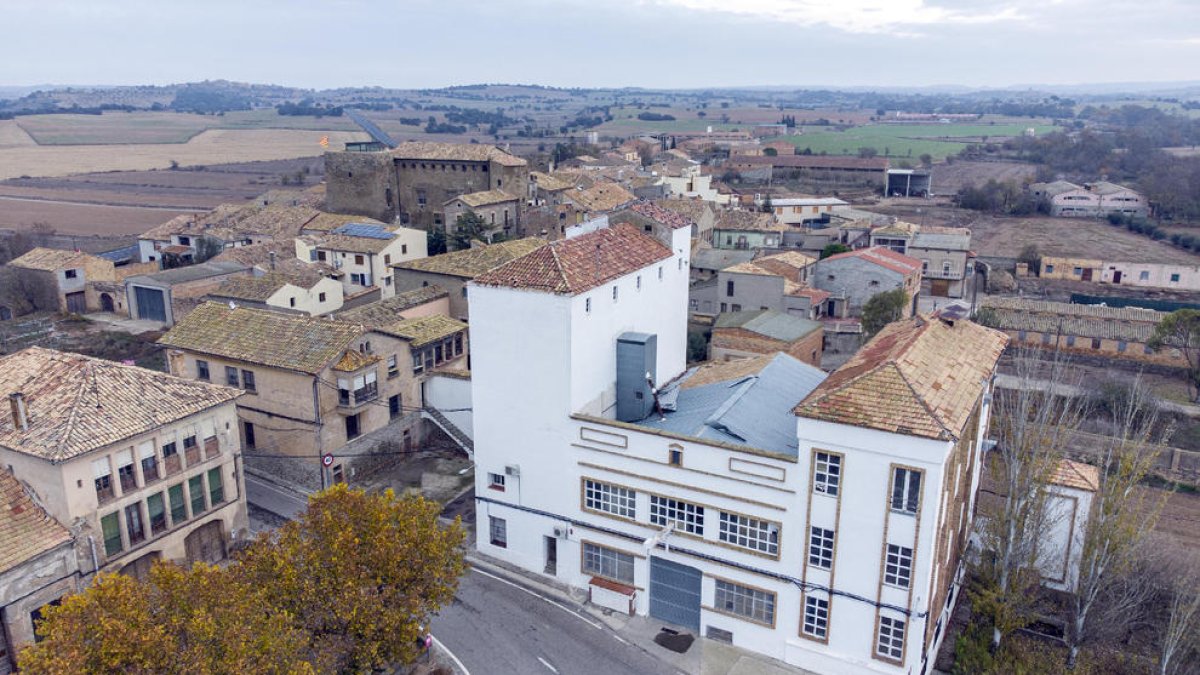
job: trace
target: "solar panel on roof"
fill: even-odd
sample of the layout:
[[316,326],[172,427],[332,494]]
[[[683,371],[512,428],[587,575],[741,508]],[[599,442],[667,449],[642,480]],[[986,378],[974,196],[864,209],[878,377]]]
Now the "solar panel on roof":
[[343,235],[386,240],[397,236],[383,226],[365,223],[347,223],[333,230],[334,233]]

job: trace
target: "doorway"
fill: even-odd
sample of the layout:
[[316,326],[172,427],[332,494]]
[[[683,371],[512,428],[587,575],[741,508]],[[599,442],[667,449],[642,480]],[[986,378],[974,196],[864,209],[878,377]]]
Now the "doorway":
[[255,432],[253,424],[249,422],[243,422],[244,442],[243,444],[245,448],[253,448],[256,446],[255,439]]
[[1093,270],[1090,268],[1084,268],[1082,271],[1082,275],[1081,277],[1082,281],[1092,281],[1093,277]]
[[115,304],[112,295],[105,293],[100,294],[101,311],[111,313],[115,311]]
[[544,546],[545,564],[544,571],[546,575],[557,576],[557,539],[552,536],[544,536]]
[[651,556],[650,577],[650,605],[649,612],[651,616],[675,625],[698,630],[700,625],[701,601],[701,586],[702,574],[700,570],[655,556]]
[[1120,284],[1122,277],[1122,271],[1113,271],[1113,284]]
[[86,293],[81,291],[79,292],[69,293],[65,295],[67,312],[74,314],[84,314],[87,312],[86,299]]

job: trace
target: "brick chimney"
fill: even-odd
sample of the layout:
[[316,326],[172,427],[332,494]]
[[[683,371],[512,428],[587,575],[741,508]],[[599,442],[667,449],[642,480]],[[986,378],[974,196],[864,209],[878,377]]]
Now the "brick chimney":
[[11,413],[14,425],[18,430],[25,431],[28,429],[28,423],[26,406],[24,394],[20,392],[14,392],[9,395]]

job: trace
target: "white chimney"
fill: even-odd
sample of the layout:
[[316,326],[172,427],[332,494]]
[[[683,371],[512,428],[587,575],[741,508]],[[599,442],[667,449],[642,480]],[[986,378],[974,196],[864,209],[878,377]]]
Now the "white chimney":
[[26,406],[24,394],[20,392],[14,392],[9,395],[10,405],[13,422],[15,427],[21,431],[26,431],[28,428],[28,423]]

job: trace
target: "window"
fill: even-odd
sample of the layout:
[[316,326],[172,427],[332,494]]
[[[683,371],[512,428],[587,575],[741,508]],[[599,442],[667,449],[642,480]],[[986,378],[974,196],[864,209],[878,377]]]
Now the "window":
[[185,451],[192,448],[196,447],[197,443],[197,438],[195,434],[187,436],[183,439],[183,446]]
[[389,397],[388,401],[389,415],[390,420],[398,417],[402,414],[401,395],[397,394]]
[[807,595],[805,599],[805,609],[803,627],[804,634],[816,638],[823,639],[827,638],[829,610],[829,600]]
[[1066,336],[1066,344],[1069,348],[1075,346],[1076,336],[1072,335]]
[[1179,282],[1180,280],[1180,274],[1176,273],[1170,275],[1170,280],[1172,283]]
[[210,380],[210,374],[208,361],[203,360],[197,360],[196,363],[197,378],[201,380],[208,381]]
[[416,190],[417,202],[419,206],[425,206],[427,203],[427,199],[425,190],[421,189]]
[[657,273],[658,274],[658,278],[660,281],[663,280],[663,267],[659,265]]
[[407,253],[407,244],[402,244],[401,251],[402,255]]
[[810,533],[809,562],[813,566],[827,570],[831,569],[834,547],[834,540],[835,534],[833,530],[813,526]]
[[389,379],[396,377],[399,373],[397,356],[393,354],[388,357],[387,362],[387,375]]
[[1153,354],[1154,350],[1149,344],[1145,344],[1144,346],[1143,344],[1143,353],[1147,355]]
[[1053,273],[1054,271],[1054,265],[1052,264],[1047,264],[1045,267],[1045,272],[1048,273]]
[[897,512],[911,514],[916,514],[920,500],[921,472],[916,470],[903,468],[894,468],[891,504],[891,509]]
[[192,517],[194,517],[206,510],[204,490],[203,489],[203,478],[201,474],[188,479],[188,492],[190,497]]
[[495,546],[503,548],[507,548],[507,541],[506,520],[495,517],[489,517],[489,523],[490,543]]
[[726,282],[726,293],[727,297],[733,297],[735,293],[734,291],[735,287],[735,283],[732,279]]
[[731,305],[731,311],[735,312],[739,312],[742,310],[742,306],[739,304],[735,303]]
[[671,448],[669,451],[668,463],[672,466],[681,467],[683,459],[683,450],[676,448]]
[[77,274],[77,270],[73,269],[69,269],[64,271],[65,278],[70,279],[76,279],[78,275]]
[[942,270],[943,274],[949,274],[951,270],[951,263],[945,260],[942,265]]
[[256,392],[255,376],[253,372],[248,370],[241,370],[242,380],[242,388],[249,392]]
[[908,588],[910,584],[913,554],[913,549],[888,543],[886,552],[884,583],[903,588]]
[[416,352],[412,354],[412,365],[414,373],[420,373],[424,370],[423,352]]
[[94,460],[92,464],[94,479],[94,484],[97,496],[98,502],[102,504],[113,498],[114,494],[111,477],[111,470],[108,458],[106,457]]
[[597,576],[604,577],[629,585],[634,585],[634,569],[635,559],[633,555],[620,551],[584,542],[583,547],[583,572]]
[[152,536],[158,535],[166,530],[168,526],[167,521],[166,510],[163,493],[160,492],[149,496],[147,499],[147,503],[150,527]]
[[504,474],[496,473],[488,473],[489,489],[497,490],[502,492],[506,490],[506,477]]
[[182,483],[169,487],[167,493],[170,509],[171,521],[174,526],[188,519],[186,504],[184,497],[184,488]]
[[227,385],[233,387],[239,387],[239,380],[238,369],[228,366],[225,367],[226,383]]
[[689,503],[656,495],[650,495],[650,522],[655,525],[664,526],[670,522],[675,524],[677,530],[690,534],[702,536],[704,528],[704,507]]
[[296,305],[296,301],[295,297],[291,297],[290,299],[289,297],[289,306],[291,307],[295,307]]
[[127,449],[119,452],[115,456],[119,481],[123,492],[128,492],[136,489],[136,473],[132,454],[132,450]]
[[1076,276],[1081,276],[1082,274],[1082,268],[1080,267],[1074,267],[1073,270],[1073,274]]
[[1052,336],[1048,333],[1043,333],[1041,337],[1041,341],[1042,345],[1050,345]]
[[318,294],[318,300],[321,304],[322,303],[326,302],[326,293],[322,292]]
[[317,260],[323,262],[327,261],[327,253],[324,251],[318,251],[316,255],[317,255]]
[[1091,348],[1094,350],[1100,350],[1102,342],[1101,338],[1091,338]]
[[642,286],[642,280],[641,275],[637,275],[636,280],[636,289],[640,291]]
[[636,491],[620,486],[589,480],[584,480],[584,505],[586,509],[604,512],[632,519],[636,518]]
[[905,626],[904,620],[887,617],[880,617],[876,653],[884,658],[898,660],[902,659],[903,653]]
[[101,524],[104,541],[105,555],[110,557],[124,549],[121,536],[118,512],[113,512],[101,518]]
[[720,312],[724,313],[725,312],[727,311],[727,303],[722,302],[721,304],[720,302]]
[[349,440],[358,437],[361,433],[358,414],[349,415],[344,418],[345,424],[346,438]]
[[764,624],[773,625],[775,608],[775,594],[718,579],[715,583],[714,607],[718,609]]
[[719,515],[719,540],[723,542],[771,555],[778,555],[778,524],[737,514],[722,511]]
[[874,287],[880,286],[879,285],[879,281],[877,280],[872,280],[869,282],[869,286]]
[[356,254],[354,257],[354,263],[357,265],[362,265],[365,263],[364,256],[360,254]]
[[158,480],[160,476],[153,442],[147,442],[139,446],[139,455],[144,483],[148,483]]
[[141,506],[141,502],[128,505],[125,509],[125,517],[130,547],[145,540],[145,529],[142,517]]
[[1119,353],[1123,353],[1127,350],[1128,344],[1126,341],[1120,340],[1122,341],[1118,341],[1117,350]]
[[619,290],[618,286],[614,285],[612,292],[612,298],[614,302],[618,301]]
[[223,480],[221,473],[221,468],[217,467],[209,470],[207,473],[209,493],[209,503],[214,506],[224,502]]
[[1144,270],[1139,272],[1139,280],[1144,281],[1150,280],[1149,279],[1149,272]]
[[468,297],[468,289],[465,285],[461,290],[461,295],[464,299]]
[[585,313],[590,313],[591,309],[591,298],[587,298],[586,300],[585,298]]
[[390,265],[391,261],[391,255],[389,254],[385,254],[384,257],[384,264],[386,265]]
[[838,495],[841,473],[841,456],[836,454],[821,452],[816,452],[814,456],[814,475],[813,492],[834,496]]

